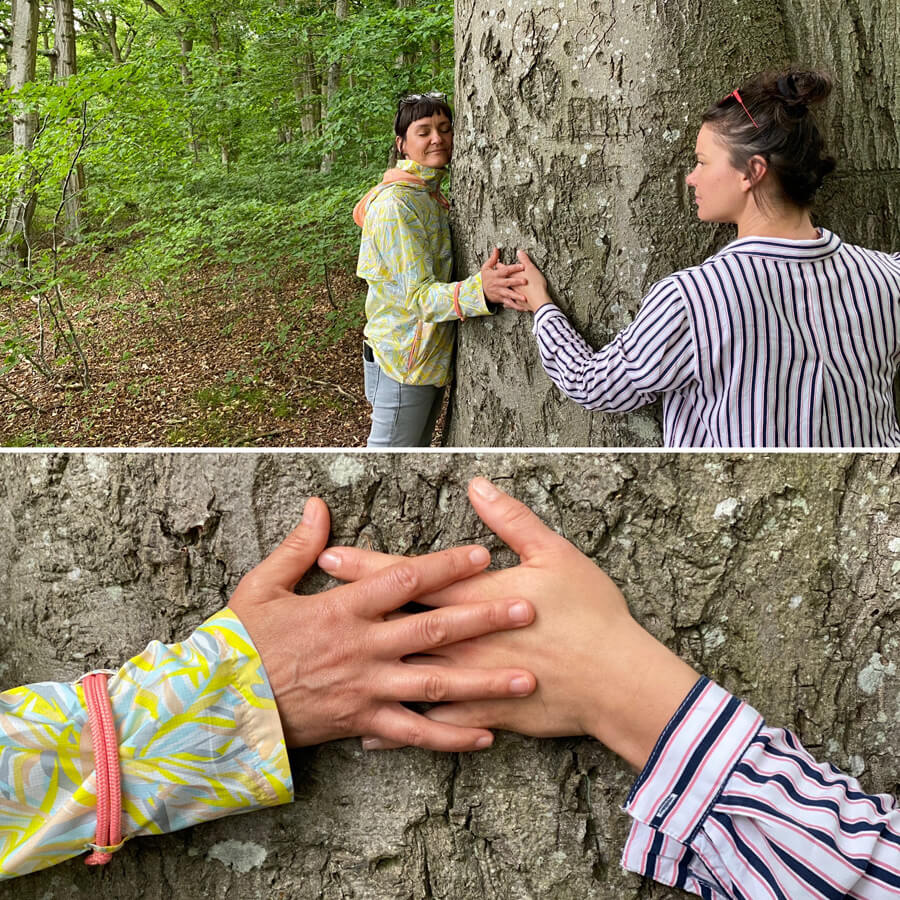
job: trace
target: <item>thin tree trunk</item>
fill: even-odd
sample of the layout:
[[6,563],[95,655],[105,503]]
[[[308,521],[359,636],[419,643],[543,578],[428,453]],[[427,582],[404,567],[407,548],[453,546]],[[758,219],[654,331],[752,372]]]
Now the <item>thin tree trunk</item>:
[[[73,8],[73,0],[52,0],[55,20],[55,31],[54,42],[57,76],[60,82],[64,83],[77,72],[75,30]],[[84,171],[81,163],[76,163],[63,185],[63,195],[65,210],[65,224],[63,233],[66,239],[72,242],[80,240],[82,229],[81,212],[83,191],[85,183]]]
[[[18,104],[13,111],[13,144],[15,152],[21,156],[19,186],[7,213],[4,230],[4,243],[6,256],[28,266],[32,239],[32,221],[36,203],[35,188],[35,175],[24,156],[31,150],[37,126],[37,118],[35,113]],[[35,78],[39,8],[37,0],[16,0],[12,31],[12,38],[10,74],[10,89],[16,93]]]
[[441,41],[437,38],[433,38],[431,44],[432,68],[432,75],[436,78],[440,75],[442,70],[441,47]]
[[[340,89],[342,66],[340,60],[335,60],[329,67],[327,78],[326,100],[327,104],[326,121],[331,113]],[[336,0],[335,7],[335,15],[339,25],[348,18],[349,10],[349,0]],[[329,150],[323,157],[321,165],[321,171],[326,174],[331,172],[335,160],[334,150]]]
[[301,130],[305,140],[311,140],[319,134],[321,126],[322,112],[321,94],[322,86],[322,79],[317,67],[315,57],[311,49],[307,49],[297,61],[297,68],[293,80],[294,96],[301,110]]
[[[417,55],[414,51],[410,53],[402,52],[398,55],[397,62],[399,67],[404,68],[408,67],[414,64],[416,60]],[[415,0],[396,0],[396,7],[399,9],[409,9],[415,7]]]
[[[190,66],[190,59],[193,48],[193,38],[188,36],[180,28],[175,31],[179,44],[179,70],[183,86],[189,89],[193,84],[193,76]],[[189,118],[190,140],[191,151],[195,159],[199,159],[200,151],[200,140],[195,128],[193,118]]]

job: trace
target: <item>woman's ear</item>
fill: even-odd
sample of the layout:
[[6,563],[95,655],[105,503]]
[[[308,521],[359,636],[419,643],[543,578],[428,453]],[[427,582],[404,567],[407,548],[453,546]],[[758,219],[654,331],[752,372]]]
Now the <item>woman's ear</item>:
[[403,148],[404,140],[400,136],[396,136],[395,141],[398,158],[404,158],[405,154]]
[[764,177],[768,169],[768,164],[763,156],[758,154],[751,157],[747,162],[747,171],[745,177],[748,183],[748,189],[751,189],[759,184]]

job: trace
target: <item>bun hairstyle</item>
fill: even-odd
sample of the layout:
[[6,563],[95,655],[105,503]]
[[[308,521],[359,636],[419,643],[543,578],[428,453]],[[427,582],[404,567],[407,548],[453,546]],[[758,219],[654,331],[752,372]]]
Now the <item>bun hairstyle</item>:
[[832,79],[827,73],[793,68],[784,71],[760,73],[734,92],[709,108],[702,116],[702,121],[713,127],[730,148],[732,165],[742,170],[752,156],[759,155],[765,159],[782,192],[783,198],[803,208],[809,207],[824,178],[835,169],[836,160],[826,153],[823,139],[809,107],[826,99],[832,91]]

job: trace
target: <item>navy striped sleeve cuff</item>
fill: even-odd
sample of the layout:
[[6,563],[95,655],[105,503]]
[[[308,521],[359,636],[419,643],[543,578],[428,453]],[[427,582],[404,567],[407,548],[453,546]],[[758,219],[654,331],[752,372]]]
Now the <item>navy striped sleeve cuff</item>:
[[626,801],[624,808],[635,820],[683,844],[690,843],[732,772],[763,724],[761,715],[715,683],[704,677],[699,680],[668,724]]
[[565,319],[565,314],[554,303],[548,303],[540,307],[534,314],[532,331],[534,335],[537,335],[541,323],[556,313]]

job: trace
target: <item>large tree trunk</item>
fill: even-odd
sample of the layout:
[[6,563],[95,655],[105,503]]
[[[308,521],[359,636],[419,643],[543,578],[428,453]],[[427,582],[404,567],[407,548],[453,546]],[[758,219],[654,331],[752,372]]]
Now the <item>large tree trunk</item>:
[[[603,566],[622,587],[638,619],[694,665],[753,703],[772,723],[792,727],[814,754],[860,776],[867,790],[895,792],[900,788],[900,601],[896,574],[900,564],[900,465],[896,456],[809,455],[403,456],[393,455],[126,455],[93,453],[0,457],[0,688],[43,679],[71,679],[92,668],[115,666],[153,639],[176,641],[224,604],[240,579],[294,525],[309,494],[321,494],[331,507],[335,543],[354,543],[364,531],[391,552],[416,554],[477,540],[491,548],[498,566],[515,560],[478,522],[465,499],[465,484],[476,473],[494,477]],[[586,739],[535,740],[500,734],[494,749],[480,754],[444,755],[412,750],[366,754],[353,739],[293,754],[297,799],[293,805],[127,844],[102,876],[78,860],[0,886],[0,900],[85,897],[103,900],[195,900],[201,884],[203,897],[405,900],[409,898],[585,900],[672,899],[682,894],[643,884],[617,864],[630,821],[619,810],[634,774],[596,743]],[[326,583],[320,573],[302,585],[309,593]]]
[[[866,0],[861,11],[837,0],[742,3],[679,1],[619,4],[576,1],[542,8],[524,0],[512,0],[496,8],[482,0],[457,0],[456,9],[457,97],[454,172],[455,236],[460,273],[474,272],[495,243],[507,248],[509,262],[515,247],[527,248],[546,273],[551,290],[589,341],[602,346],[633,318],[641,298],[653,282],[678,269],[701,261],[733,237],[733,229],[698,224],[683,179],[693,164],[693,149],[701,112],[763,66],[796,62],[825,66],[836,75],[836,90],[823,116],[831,147],[842,163],[822,194],[817,219],[848,240],[882,249],[900,249],[900,117],[897,101],[900,58],[881,49],[900,45],[900,20],[894,0]],[[503,314],[496,318],[469,321],[460,330],[457,379],[448,445],[588,446],[657,445],[662,441],[658,406],[625,415],[589,413],[562,396],[543,373],[530,330],[530,315]]]
[[[13,112],[13,138],[14,150],[22,155],[18,189],[9,206],[4,224],[4,243],[7,257],[28,264],[32,237],[32,222],[36,201],[34,189],[34,172],[24,157],[32,148],[37,125],[37,115],[19,105]],[[18,91],[35,78],[39,8],[37,0],[15,0],[10,61],[9,85],[12,91]]]
[[[55,37],[54,42],[56,69],[56,76],[61,83],[65,83],[70,77],[77,74],[76,47],[73,7],[73,0],[53,0],[53,6],[55,22]],[[82,164],[76,160],[62,187],[65,218],[64,236],[73,243],[80,239],[82,230],[81,213],[82,194],[85,182],[84,169]]]

